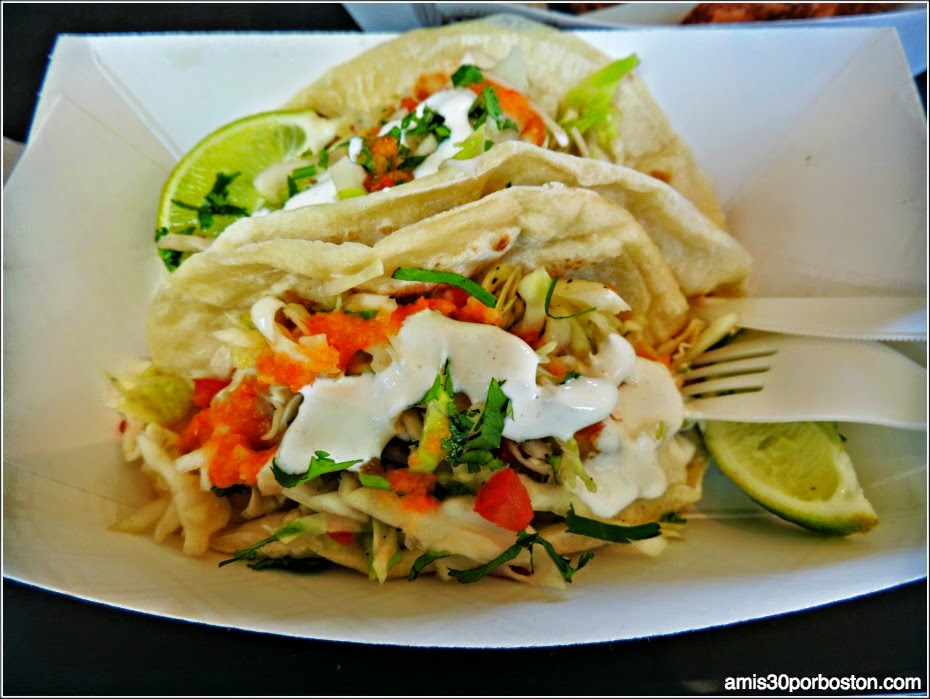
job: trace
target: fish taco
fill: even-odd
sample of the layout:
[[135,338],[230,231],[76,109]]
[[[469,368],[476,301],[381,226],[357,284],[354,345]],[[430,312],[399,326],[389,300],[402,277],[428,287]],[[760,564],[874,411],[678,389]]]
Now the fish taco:
[[[379,204],[365,200],[392,196],[421,183],[404,198],[412,222],[476,197],[461,190],[434,199],[447,185],[442,170],[485,158],[504,146],[523,145],[506,151],[516,157],[543,159],[544,154],[573,156],[590,164],[613,164],[662,183],[689,201],[711,225],[726,229],[725,218],[709,181],[636,70],[640,60],[634,53],[615,61],[576,36],[525,20],[504,17],[412,31],[386,41],[333,68],[293,96],[281,111],[256,115],[218,129],[184,157],[164,187],[155,239],[170,270],[209,245],[237,218],[352,200],[359,209]],[[231,148],[229,138],[243,131],[243,149]],[[556,158],[547,164],[563,172],[574,169]],[[261,133],[278,145],[251,146]],[[489,168],[497,167],[506,156],[498,153]],[[210,164],[211,172],[198,170],[200,159]],[[513,184],[538,184],[542,182],[513,180]],[[257,124],[274,125],[266,134]]]
[[[219,245],[193,257],[165,280],[153,302],[147,328],[152,360],[114,379],[128,427],[124,439],[128,458],[140,457],[160,496],[116,527],[125,531],[152,531],[160,539],[179,532],[189,555],[217,551],[256,567],[350,567],[381,581],[431,573],[469,583],[492,573],[542,585],[565,585],[600,545],[621,544],[652,554],[677,533],[678,514],[700,498],[706,454],[684,416],[677,371],[717,330],[689,316],[689,301],[662,250],[631,211],[595,189],[562,184],[507,186],[433,216],[400,226],[373,242],[290,235]],[[391,223],[392,210],[386,198],[383,207],[369,206],[370,217]],[[339,222],[340,206],[313,214],[324,228],[327,211]]]

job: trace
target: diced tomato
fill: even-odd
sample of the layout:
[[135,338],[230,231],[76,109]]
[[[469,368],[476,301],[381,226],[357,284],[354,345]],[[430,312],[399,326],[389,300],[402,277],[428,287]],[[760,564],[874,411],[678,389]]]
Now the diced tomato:
[[381,174],[370,174],[366,176],[363,185],[366,191],[370,193],[390,188],[402,183],[412,181],[414,175],[409,172],[395,169]]
[[474,507],[474,511],[487,520],[503,528],[516,532],[522,531],[528,527],[533,517],[533,511],[528,491],[515,471],[510,468],[504,468],[494,473],[488,481],[482,485],[477,494]]
[[342,546],[348,546],[352,544],[355,538],[354,533],[349,531],[337,531],[335,532],[328,532],[327,535]]
[[542,338],[541,331],[531,331],[527,332],[512,332],[518,337],[535,349],[536,349],[542,345]]
[[419,103],[417,100],[411,97],[406,97],[401,100],[401,107],[407,111],[412,112],[415,110]]
[[208,406],[218,392],[228,385],[229,381],[225,380],[206,378],[194,379],[194,390],[192,396],[192,401],[195,406],[202,408]]

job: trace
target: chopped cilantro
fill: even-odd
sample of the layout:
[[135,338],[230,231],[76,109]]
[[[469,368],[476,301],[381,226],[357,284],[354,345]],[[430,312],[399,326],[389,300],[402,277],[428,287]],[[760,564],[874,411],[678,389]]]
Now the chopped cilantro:
[[392,273],[392,278],[402,280],[447,284],[455,286],[465,291],[488,307],[494,308],[497,304],[497,299],[491,292],[485,289],[479,284],[464,276],[453,272],[421,269],[415,268],[399,267]]
[[312,165],[296,168],[287,177],[288,196],[292,197],[301,191],[300,180],[303,180],[315,177],[318,171],[316,166]]
[[471,583],[482,579],[502,565],[517,557],[522,549],[530,550],[532,564],[532,547],[536,544],[541,545],[555,565],[565,582],[572,582],[573,575],[577,572],[593,558],[593,553],[589,552],[582,554],[579,558],[577,565],[573,567],[570,559],[560,555],[551,543],[538,534],[522,531],[517,533],[517,542],[495,558],[483,565],[468,570],[458,570],[450,569],[449,574],[461,583]]
[[495,124],[499,130],[520,130],[515,122],[505,117],[499,102],[496,91],[493,86],[487,85],[469,108],[468,117],[476,129],[489,120]]
[[[177,250],[157,248],[158,253],[169,271],[174,271],[179,267],[183,259],[184,252]],[[154,240],[156,243],[162,238],[170,233],[169,229],[165,227],[156,229]],[[183,235],[193,235],[196,229],[192,225],[176,232],[176,234]]]
[[633,526],[627,526],[612,524],[576,515],[572,506],[570,504],[566,518],[567,527],[566,532],[579,534],[615,543],[628,543],[632,541],[652,538],[660,535],[661,531],[659,524],[654,522]]
[[281,527],[268,537],[259,541],[249,548],[235,551],[234,556],[219,563],[219,567],[242,560],[246,560],[255,558],[255,552],[260,548],[268,544],[278,541],[287,542],[292,540],[304,532],[304,521],[297,519]]
[[415,580],[423,570],[434,561],[452,554],[442,551],[427,551],[415,560],[408,575],[408,580]]
[[492,378],[489,387],[483,410],[459,411],[452,409],[449,415],[449,426],[450,436],[444,440],[442,446],[448,452],[446,458],[450,463],[466,465],[470,473],[474,473],[485,467],[492,471],[500,469],[506,465],[492,453],[500,447],[505,418],[511,413],[511,402],[501,389],[501,383]]
[[451,136],[451,130],[445,124],[445,120],[443,116],[424,105],[421,115],[414,111],[407,115],[401,122],[401,130],[406,134],[417,136],[425,136],[432,133],[439,142]]
[[361,459],[336,463],[326,451],[316,451],[311,458],[307,471],[302,474],[296,474],[283,471],[277,464],[276,458],[272,462],[272,472],[277,482],[285,488],[295,487],[301,483],[310,481],[324,474],[344,470],[355,464],[360,463]]
[[440,481],[436,485],[433,492],[434,497],[441,501],[451,497],[471,495],[476,495],[475,489],[464,483],[452,479],[447,482]]
[[427,156],[407,156],[400,164],[399,169],[404,170],[411,170],[415,168],[419,165],[426,160]]
[[573,318],[595,311],[596,307],[591,307],[576,313],[563,316],[555,316],[550,313],[550,309],[551,299],[559,278],[554,276],[549,284],[545,298],[544,304],[544,308],[546,316],[552,319],[560,320]]
[[297,573],[312,573],[331,568],[334,564],[330,560],[320,557],[302,557],[284,556],[277,558],[264,557],[247,564],[249,568],[256,570],[279,569]]
[[477,424],[478,433],[475,438],[470,441],[467,446],[469,450],[490,450],[498,448],[500,445],[506,417],[512,413],[511,401],[501,389],[502,383],[492,377],[488,389],[485,404]]
[[451,79],[453,86],[458,87],[465,87],[471,84],[478,83],[484,80],[483,72],[477,67],[471,64],[463,64],[452,74]]
[[228,200],[229,194],[228,190],[229,186],[241,173],[237,172],[230,175],[220,172],[216,176],[213,186],[200,205],[194,205],[175,199],[170,200],[178,207],[196,212],[200,228],[205,231],[213,226],[214,216],[229,216],[238,218],[249,216],[250,212],[246,208],[233,204]]

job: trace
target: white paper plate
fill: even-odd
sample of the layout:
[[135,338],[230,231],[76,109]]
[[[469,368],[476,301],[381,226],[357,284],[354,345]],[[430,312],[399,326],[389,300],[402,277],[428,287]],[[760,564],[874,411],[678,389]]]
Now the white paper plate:
[[[380,585],[341,570],[308,578],[185,558],[177,548],[105,529],[144,493],[135,468],[120,461],[116,417],[101,405],[106,371],[145,351],[142,318],[161,269],[150,242],[158,190],[176,158],[211,129],[236,117],[276,106],[324,69],[387,37],[383,35],[206,35],[66,37],[57,43],[26,151],[4,190],[4,574],[17,580],[122,608],[209,624],[320,639],[417,646],[508,647],[574,644],[644,637],[732,623],[819,605],[895,586],[926,575],[926,434],[843,424],[863,484],[883,521],[871,534],[835,540],[812,535],[763,513],[714,470],[707,477],[705,501],[689,519],[685,538],[656,560],[621,551],[600,553],[566,592],[543,591],[497,579],[466,586],[428,579]],[[926,122],[894,30],[821,31],[598,32],[589,40],[615,56],[638,52],[642,75],[716,182],[735,230],[757,258],[752,290],[762,293],[926,294]]]

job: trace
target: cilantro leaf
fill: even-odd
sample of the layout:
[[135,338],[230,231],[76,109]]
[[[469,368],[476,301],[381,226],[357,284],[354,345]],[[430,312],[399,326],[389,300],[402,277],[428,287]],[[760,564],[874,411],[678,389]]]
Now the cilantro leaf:
[[496,91],[493,86],[489,85],[484,87],[481,93],[472,104],[467,115],[476,129],[489,120],[493,122],[499,130],[520,130],[515,122],[505,117],[499,102]]
[[450,553],[442,551],[427,551],[415,560],[408,575],[408,580],[415,580],[419,575],[428,565],[434,561],[451,555]]
[[288,197],[292,197],[301,191],[300,180],[303,180],[315,177],[318,171],[316,166],[312,165],[296,168],[287,176]]
[[463,411],[450,410],[449,421],[450,436],[444,440],[442,446],[447,452],[446,460],[454,464],[466,464],[470,473],[474,473],[485,467],[493,471],[502,468],[505,464],[492,453],[500,447],[505,418],[512,414],[511,401],[501,389],[501,382],[492,378],[488,390],[483,409]]
[[312,573],[331,568],[334,564],[330,560],[320,557],[296,557],[287,555],[279,558],[275,558],[265,557],[253,562],[247,564],[249,568],[256,570],[279,569],[297,573]]
[[433,401],[443,399],[451,402],[455,392],[449,369],[449,360],[447,360],[440,371],[437,375],[432,385],[416,405],[422,406],[426,406]]
[[[157,248],[158,253],[169,271],[174,271],[179,267],[183,259],[184,252],[178,250],[174,250],[162,248]],[[154,240],[156,243],[165,236],[172,232],[166,227],[159,227],[155,233]],[[183,235],[192,235],[195,231],[195,226],[188,226],[181,230],[176,232],[176,234]]]
[[439,142],[451,136],[451,130],[445,124],[445,118],[439,113],[424,105],[420,113],[413,111],[402,119],[400,128],[406,134],[417,136],[425,136],[432,133]]
[[453,86],[458,87],[465,87],[474,83],[479,83],[484,80],[483,72],[477,66],[470,64],[463,64],[452,74],[451,79]]
[[566,582],[572,582],[573,575],[583,567],[593,558],[594,554],[590,552],[585,553],[580,556],[577,565],[573,567],[570,559],[560,555],[551,543],[538,534],[522,531],[517,533],[517,542],[486,564],[468,570],[459,570],[449,569],[449,575],[462,583],[471,583],[482,579],[502,565],[517,557],[522,549],[530,550],[532,564],[532,547],[537,544],[542,546]]
[[504,424],[507,416],[512,415],[512,407],[510,399],[504,393],[501,388],[502,383],[492,377],[488,390],[484,408],[478,421],[477,427],[481,432],[468,444],[469,450],[491,450],[500,447]]
[[579,534],[615,543],[628,543],[632,541],[652,538],[660,535],[661,531],[659,524],[654,522],[633,526],[627,526],[612,524],[576,515],[571,504],[567,512],[566,521],[567,527],[566,532]]
[[448,284],[462,289],[487,306],[493,308],[497,306],[497,300],[493,293],[485,289],[481,285],[462,275],[453,272],[421,269],[417,268],[398,267],[392,274],[392,278],[401,280]]
[[268,544],[279,541],[287,543],[298,537],[306,531],[307,524],[314,515],[310,515],[293,520],[279,528],[272,534],[268,537],[259,541],[247,549],[237,550],[232,558],[221,561],[218,565],[220,567],[242,560],[247,560],[254,559],[258,549]]
[[235,551],[234,556],[219,562],[218,567],[222,567],[228,564],[243,560],[250,559],[255,557],[255,552],[260,548],[268,544],[278,541],[278,535],[276,533],[258,542],[249,548]]
[[548,287],[544,302],[544,308],[546,316],[552,319],[560,320],[573,318],[595,311],[597,307],[591,307],[576,313],[562,316],[555,316],[550,313],[550,306],[552,297],[559,278],[557,277],[553,277]]
[[358,459],[336,463],[326,451],[318,451],[311,457],[307,471],[302,474],[283,471],[277,464],[277,459],[272,460],[272,472],[277,482],[285,488],[292,488],[304,482],[310,481],[324,474],[344,470],[362,461]]

